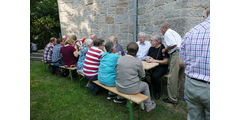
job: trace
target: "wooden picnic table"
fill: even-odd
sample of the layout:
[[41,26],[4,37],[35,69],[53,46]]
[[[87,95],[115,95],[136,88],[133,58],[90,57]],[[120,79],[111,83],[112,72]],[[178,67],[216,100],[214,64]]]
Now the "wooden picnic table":
[[145,70],[148,70],[153,68],[159,65],[159,63],[147,63],[146,61],[142,61],[143,67]]

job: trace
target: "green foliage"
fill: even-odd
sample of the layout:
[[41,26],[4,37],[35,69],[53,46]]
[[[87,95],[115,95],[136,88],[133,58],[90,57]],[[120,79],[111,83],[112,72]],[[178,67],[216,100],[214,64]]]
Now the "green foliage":
[[38,48],[44,48],[45,46],[49,41],[50,37],[59,37],[60,29],[59,17],[58,10],[57,0],[31,0],[30,3],[30,38],[31,42],[38,43]]
[[[30,66],[30,114],[31,119],[36,120],[129,120],[129,112],[127,107],[123,104],[117,104],[112,101],[106,100],[107,91],[100,91],[97,96],[92,96],[89,90],[85,85],[87,84],[87,80],[83,79],[80,83],[78,78],[74,78],[74,82],[71,82],[69,78],[53,75],[48,71],[44,72],[44,67],[42,63],[37,61],[31,61]],[[166,104],[161,101],[163,100],[155,100],[157,105],[156,109],[148,113],[149,112],[142,111],[142,120],[186,120],[187,112],[186,105],[185,101],[175,106]],[[138,112],[138,106],[133,104],[133,114],[135,118],[137,118]]]

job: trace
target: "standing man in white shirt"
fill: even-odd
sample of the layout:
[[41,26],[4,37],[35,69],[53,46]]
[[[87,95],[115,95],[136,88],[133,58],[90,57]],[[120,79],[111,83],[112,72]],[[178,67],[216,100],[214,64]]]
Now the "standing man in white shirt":
[[179,52],[182,39],[180,35],[176,32],[174,30],[170,29],[170,26],[168,22],[164,22],[166,23],[161,24],[161,32],[164,36],[164,41],[165,49],[162,50],[163,53],[168,52],[168,53],[170,56],[170,60],[169,71],[167,88],[168,92],[168,98],[163,99],[164,102],[173,104],[177,104],[178,100],[179,92],[180,85],[181,85],[184,78],[184,68],[180,68],[179,63]]
[[136,56],[137,58],[138,59],[142,61],[145,60],[150,47],[151,47],[151,43],[148,41],[146,41],[146,34],[144,32],[140,32],[138,35],[138,42],[135,42],[138,44],[139,48]]

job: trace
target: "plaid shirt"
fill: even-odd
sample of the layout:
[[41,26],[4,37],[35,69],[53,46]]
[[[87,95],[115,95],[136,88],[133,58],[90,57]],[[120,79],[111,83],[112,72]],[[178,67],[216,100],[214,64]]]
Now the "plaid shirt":
[[192,29],[187,33],[185,35],[182,42],[181,47],[180,54],[180,58],[182,58],[184,62],[185,70],[185,74],[190,77],[193,78],[203,80],[209,82],[210,82],[210,15],[205,21],[199,24]]
[[44,59],[45,63],[47,61],[51,61],[52,60],[52,56],[53,48],[54,47],[53,43],[48,43],[44,49],[43,61]]

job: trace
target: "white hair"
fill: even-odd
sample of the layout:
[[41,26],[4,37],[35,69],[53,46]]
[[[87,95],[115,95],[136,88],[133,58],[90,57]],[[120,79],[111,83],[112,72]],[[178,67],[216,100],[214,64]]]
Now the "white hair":
[[138,32],[138,36],[142,36],[146,37],[146,34],[144,32],[140,32],[139,34]]
[[90,35],[91,38],[97,35],[93,33],[93,34]]
[[88,38],[84,41],[84,45],[88,46],[89,45],[93,43],[93,40]]
[[156,34],[152,36],[153,39],[159,41],[157,42],[162,43],[162,37],[160,35]]

